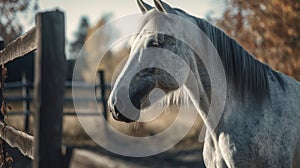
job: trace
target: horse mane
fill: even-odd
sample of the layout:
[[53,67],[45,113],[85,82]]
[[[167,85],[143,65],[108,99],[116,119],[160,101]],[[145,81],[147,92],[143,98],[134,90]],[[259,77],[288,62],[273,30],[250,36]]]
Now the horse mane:
[[214,26],[206,20],[192,16],[183,11],[179,9],[174,9],[177,11],[183,13],[192,18],[196,22],[198,27],[205,33],[217,50],[218,53],[224,66],[225,71],[227,80],[235,85],[235,88],[239,90],[242,95],[246,95],[246,93],[250,93],[260,100],[265,97],[269,95],[269,89],[268,74],[272,75],[276,78],[283,89],[285,86],[281,74],[273,70],[267,65],[259,61],[253,56],[246,51],[241,45],[218,28]]

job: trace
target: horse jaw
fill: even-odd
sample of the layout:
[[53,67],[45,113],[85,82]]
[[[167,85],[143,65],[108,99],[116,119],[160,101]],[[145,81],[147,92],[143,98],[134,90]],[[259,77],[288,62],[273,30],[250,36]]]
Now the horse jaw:
[[151,91],[155,88],[156,84],[156,82],[153,76],[149,75],[146,76],[140,79],[134,80],[134,78],[131,82],[129,89],[129,96],[131,101],[135,108],[137,108],[138,110],[142,110],[141,109],[149,106],[151,104],[147,103],[149,102],[148,97]]

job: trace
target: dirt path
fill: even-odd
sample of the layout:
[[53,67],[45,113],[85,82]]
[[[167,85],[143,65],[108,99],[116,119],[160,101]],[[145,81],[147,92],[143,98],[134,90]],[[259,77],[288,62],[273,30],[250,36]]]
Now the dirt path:
[[183,148],[174,148],[167,151],[163,153],[150,157],[136,158],[120,156],[109,152],[103,149],[100,149],[95,151],[76,149],[73,154],[71,161],[70,168],[203,168],[205,167],[202,160],[202,154],[201,147],[193,146],[195,147]]

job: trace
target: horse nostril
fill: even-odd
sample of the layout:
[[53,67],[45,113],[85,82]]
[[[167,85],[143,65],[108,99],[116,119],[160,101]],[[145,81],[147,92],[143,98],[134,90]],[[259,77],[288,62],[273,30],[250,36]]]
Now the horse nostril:
[[119,113],[114,112],[116,111],[111,111],[112,113],[113,118],[118,121],[119,119],[118,120],[119,114]]
[[128,97],[124,94],[127,94],[126,90],[128,89],[124,88],[126,89],[121,88],[118,92],[114,92],[112,96],[111,96],[109,100],[110,111],[112,114],[114,119],[118,121],[129,122],[133,122],[137,120],[138,119],[136,114],[134,110],[129,106],[131,105],[126,102],[129,100],[125,99],[124,98]]
[[116,107],[114,111],[114,116],[118,119],[120,117],[120,113]]
[[114,107],[114,109],[112,113],[113,114],[113,118],[118,121],[121,121],[129,123],[129,122],[133,122],[135,121],[126,117],[119,111],[117,107]]

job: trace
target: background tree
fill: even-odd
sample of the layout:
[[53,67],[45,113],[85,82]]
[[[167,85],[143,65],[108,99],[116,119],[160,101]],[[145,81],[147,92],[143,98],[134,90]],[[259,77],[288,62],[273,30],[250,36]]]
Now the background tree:
[[[78,75],[79,79],[78,80],[92,81],[95,78],[91,74],[96,67],[99,70],[105,70],[106,79],[110,79],[110,77],[113,71],[111,69],[113,63],[114,58],[113,54],[111,50],[106,51],[105,44],[109,43],[116,31],[114,27],[110,27],[105,29],[106,30],[101,29],[110,19],[112,15],[110,14],[104,14],[95,24],[90,26],[89,22],[87,17],[82,17],[80,23],[79,27],[75,35],[75,39],[70,45],[70,58],[76,59],[77,55],[82,50],[84,55],[81,55],[83,59],[79,62],[77,64],[78,67],[82,68],[82,74]],[[99,57],[100,57],[99,53],[105,53],[104,57],[101,59],[101,63],[99,66]],[[89,41],[86,43],[87,39]],[[97,31],[100,30],[102,31]],[[109,81],[111,80],[106,80]]]
[[84,16],[82,17],[81,17],[78,29],[75,33],[75,39],[74,41],[70,43],[70,48],[69,50],[70,58],[74,59],[76,58],[86,39],[88,31],[90,27],[89,18],[85,16]]
[[246,1],[242,0],[227,0],[227,8],[221,18],[216,20],[217,25],[240,43],[247,50],[259,59],[269,64],[275,69],[279,70],[293,77],[298,80],[300,80],[300,8],[300,0],[263,0],[265,1],[250,0]]
[[[31,16],[35,13],[34,12],[38,9],[38,4],[37,0],[0,0],[0,36],[1,36],[7,45],[10,42],[18,36],[23,32],[23,25],[21,25],[25,22],[20,22],[26,20],[28,18],[35,18]],[[30,21],[33,22],[33,20]]]
[[[125,50],[122,48],[118,51],[113,51],[114,46],[112,46],[107,52],[104,44],[106,44],[110,42],[117,33],[118,35],[118,30],[110,24],[105,24],[110,21],[113,15],[111,13],[107,13],[102,16],[95,25],[94,25],[89,29],[87,38],[90,38],[92,36],[94,37],[90,39],[88,39],[92,41],[85,48],[88,54],[92,56],[93,54],[97,57],[99,57],[98,53],[105,53],[105,55],[101,58],[101,62],[95,62],[92,57],[89,59],[87,59],[88,65],[91,67],[98,67],[98,70],[104,70],[105,72],[105,79],[107,82],[111,82],[111,79],[116,67],[119,63],[122,55],[120,55],[121,51]],[[105,25],[105,28],[102,27]]]

